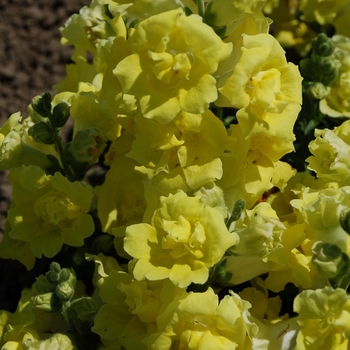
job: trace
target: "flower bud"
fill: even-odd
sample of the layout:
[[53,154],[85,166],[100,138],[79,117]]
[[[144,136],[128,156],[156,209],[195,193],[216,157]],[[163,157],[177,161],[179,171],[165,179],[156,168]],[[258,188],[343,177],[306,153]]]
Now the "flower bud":
[[324,277],[331,278],[344,275],[348,269],[350,265],[349,257],[344,253],[341,250],[337,245],[329,243],[318,241],[313,245],[312,250],[313,254],[312,261],[319,275]]
[[67,282],[62,282],[57,285],[56,290],[55,292],[58,298],[63,302],[67,301],[73,298],[75,291],[74,286],[75,288],[75,284],[73,285],[70,283],[66,281]]
[[97,309],[95,303],[92,298],[88,297],[84,297],[77,299],[73,300],[69,309],[70,316],[76,319],[83,321],[88,321],[93,320],[95,313],[96,315]]
[[61,101],[54,107],[52,115],[53,115],[53,120],[56,128],[57,127],[61,127],[66,123],[69,118],[70,114],[70,106],[68,103]]
[[315,69],[315,63],[309,58],[303,58],[299,63],[300,72],[305,79],[309,81],[318,81],[318,74],[316,70]]
[[59,283],[59,278],[61,270],[61,268],[59,264],[55,262],[52,262],[50,265],[49,270],[45,275],[45,276],[49,283],[56,285]]
[[36,296],[32,298],[33,303],[35,307],[46,312],[53,312],[58,311],[61,307],[62,306],[60,301],[55,294],[56,293],[45,293]]
[[39,95],[33,98],[31,104],[32,108],[39,114],[43,117],[47,118],[51,116],[51,101],[52,99],[50,93],[45,93],[40,96]]
[[340,216],[340,224],[344,231],[350,235],[350,211],[343,211]]
[[70,270],[67,268],[63,268],[59,273],[58,282],[60,282],[60,283],[68,280],[72,274]]
[[319,71],[320,69],[321,77],[321,82],[325,84],[326,85],[330,84],[337,76],[338,74],[338,67],[337,63],[334,59],[330,58],[327,58],[322,62]]
[[326,57],[331,55],[334,51],[335,46],[332,40],[329,39],[326,34],[322,33],[321,32],[318,36],[312,39],[312,48],[315,54]]
[[321,100],[327,97],[329,93],[329,89],[323,84],[319,82],[313,82],[308,86],[307,90],[306,90],[309,97],[314,100]]
[[79,130],[75,136],[72,142],[68,143],[65,148],[65,155],[68,161],[72,163],[78,162],[79,163],[87,163],[91,164],[97,161],[99,157],[102,153],[106,145],[107,140],[102,133],[98,128],[89,128],[87,129]]
[[40,123],[35,124],[28,129],[28,133],[36,142],[46,144],[53,144],[55,140],[55,133],[52,129],[47,123],[43,122],[38,122]]

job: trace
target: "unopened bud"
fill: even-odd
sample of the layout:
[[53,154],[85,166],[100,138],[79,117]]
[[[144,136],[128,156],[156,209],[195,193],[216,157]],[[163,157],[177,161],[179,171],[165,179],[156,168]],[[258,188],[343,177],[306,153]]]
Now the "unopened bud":
[[84,297],[77,299],[73,300],[69,309],[69,312],[72,317],[82,321],[92,321],[97,311],[97,308],[95,303],[92,298],[88,297]]
[[315,63],[309,58],[303,58],[299,63],[300,72],[305,79],[309,81],[318,81],[318,74],[316,70],[315,69]]
[[74,285],[68,282],[62,282],[57,285],[56,290],[55,292],[58,298],[63,302],[67,301],[73,298],[75,292]]
[[344,231],[349,235],[350,235],[350,211],[343,211],[340,216],[340,224]]
[[52,129],[47,123],[43,122],[40,122],[35,124],[28,129],[28,133],[36,142],[46,144],[53,144],[55,141],[55,133]]
[[72,163],[76,162],[81,163],[87,163],[91,164],[97,161],[99,157],[102,153],[106,146],[107,139],[98,128],[91,128],[78,131],[73,140],[73,141],[68,143],[65,148],[65,155],[68,161]]
[[45,276],[49,283],[56,285],[59,283],[59,278],[61,270],[60,264],[56,263],[57,262],[52,262],[50,265],[49,270],[45,275]]
[[56,127],[62,127],[66,123],[69,118],[70,114],[70,106],[68,103],[61,101],[54,107],[52,115],[53,117],[53,121]]
[[52,99],[50,93],[45,93],[40,96],[37,96],[32,99],[31,105],[36,112],[43,117],[47,118],[51,116],[51,101]]
[[312,48],[315,54],[326,57],[331,55],[334,51],[335,46],[331,39],[327,37],[327,35],[321,32],[318,36],[312,39]]
[[348,257],[337,245],[329,243],[319,241],[314,244],[312,248],[313,256],[312,261],[319,275],[324,277],[331,278],[344,275],[350,266],[350,262]]
[[309,97],[314,100],[321,100],[327,97],[329,93],[329,89],[323,84],[319,82],[313,82],[315,83],[311,83],[306,90]]
[[61,307],[62,305],[60,301],[54,293],[46,293],[35,296],[32,300],[35,307],[46,312],[53,312],[58,311]]

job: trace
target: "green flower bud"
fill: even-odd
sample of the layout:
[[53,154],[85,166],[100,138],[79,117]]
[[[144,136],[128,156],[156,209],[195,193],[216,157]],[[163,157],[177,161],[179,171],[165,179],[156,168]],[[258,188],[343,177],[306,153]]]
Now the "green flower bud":
[[321,70],[323,75],[327,75],[332,74],[337,70],[337,64],[335,60],[331,58],[327,58],[322,62],[321,66]]
[[59,279],[61,270],[60,264],[56,263],[57,262],[52,262],[50,265],[49,270],[45,275],[45,276],[49,283],[56,285],[59,283]]
[[70,114],[70,106],[68,103],[61,101],[63,102],[60,102],[54,107],[52,115],[53,117],[53,121],[56,127],[62,127],[66,123],[69,118]]
[[87,163],[91,164],[96,162],[103,151],[105,149],[107,140],[102,133],[98,128],[90,128],[88,129],[79,130],[72,141],[67,144],[64,151],[67,160],[72,163]]
[[92,321],[97,311],[97,308],[92,298],[88,297],[84,297],[77,299],[73,300],[70,307],[69,308],[69,314],[72,318],[77,319],[83,321]]
[[334,52],[335,46],[332,40],[328,38],[326,34],[322,33],[321,32],[318,36],[312,39],[312,48],[315,54],[326,57],[331,55]]
[[344,275],[348,269],[350,265],[349,257],[344,253],[341,250],[337,245],[329,243],[318,241],[313,245],[312,250],[313,254],[312,261],[319,275],[324,277],[331,278]]
[[322,100],[322,99],[326,98],[329,93],[329,89],[323,84],[319,82],[313,82],[308,86],[306,91],[309,97],[314,100]]
[[62,305],[55,293],[45,293],[36,296],[32,298],[32,301],[35,307],[46,312],[54,312],[59,311]]
[[51,103],[52,99],[50,93],[45,93],[40,96],[37,96],[32,99],[31,105],[34,110],[43,117],[47,118],[51,116]]
[[315,63],[309,58],[305,58],[300,61],[299,64],[300,71],[302,75],[306,80],[311,81],[318,81],[318,74],[315,68]]
[[75,284],[73,285],[70,283],[66,281],[67,282],[62,282],[57,285],[56,290],[55,292],[58,298],[63,302],[67,301],[73,298],[75,291],[74,286],[75,288]]
[[343,211],[340,216],[340,224],[344,231],[350,235],[350,211]]
[[72,274],[70,270],[67,268],[63,268],[59,273],[58,281],[59,283],[69,280],[69,278],[70,278]]
[[55,133],[52,129],[47,123],[43,122],[38,122],[40,123],[35,124],[28,129],[28,133],[36,142],[46,144],[53,144],[55,141]]

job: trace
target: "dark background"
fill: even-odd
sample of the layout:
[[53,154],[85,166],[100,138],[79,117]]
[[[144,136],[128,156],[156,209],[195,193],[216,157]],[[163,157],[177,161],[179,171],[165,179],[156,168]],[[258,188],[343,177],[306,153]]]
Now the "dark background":
[[[12,113],[20,111],[23,117],[27,116],[26,108],[34,96],[47,92],[55,93],[51,87],[65,77],[65,65],[70,62],[70,57],[72,53],[72,48],[60,44],[61,36],[59,30],[73,13],[78,13],[81,7],[90,4],[91,0],[0,0],[0,127]],[[16,261],[0,259],[0,310],[4,309],[14,311],[22,288],[30,284],[34,277],[27,273],[23,265]],[[6,180],[6,174],[0,172],[0,240],[7,209],[11,199],[11,188]]]

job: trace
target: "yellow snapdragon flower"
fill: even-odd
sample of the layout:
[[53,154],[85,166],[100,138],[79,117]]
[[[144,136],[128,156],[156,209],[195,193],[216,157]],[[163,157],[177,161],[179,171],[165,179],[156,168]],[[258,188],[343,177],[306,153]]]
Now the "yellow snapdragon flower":
[[28,129],[35,124],[30,117],[23,120],[19,111],[16,113],[12,114],[0,129],[0,171],[6,170],[10,168],[25,165],[36,165],[44,169],[48,168],[51,164],[47,156],[48,155],[58,157],[58,154],[53,145],[48,145],[41,143],[35,142],[32,137],[28,133]]
[[291,63],[287,63],[284,51],[276,39],[271,35],[262,33],[255,35],[243,35],[243,44],[241,50],[241,56],[238,61],[231,76],[226,81],[225,85],[218,90],[229,100],[233,107],[238,108],[237,117],[240,126],[246,139],[260,134],[270,137],[277,137],[286,142],[292,142],[295,138],[293,132],[293,126],[300,110],[301,98],[301,77],[297,66]]
[[301,19],[307,22],[316,22],[322,25],[328,24],[332,24],[339,14],[343,12],[343,8],[348,4],[348,0],[301,0],[299,5],[299,9],[302,13]]
[[185,7],[181,0],[151,0],[153,1],[145,0],[97,0],[99,4],[103,5],[107,5],[110,12],[114,15],[120,13],[128,19],[128,21],[136,20],[140,21],[160,13],[176,9],[180,7]]
[[315,132],[316,139],[310,142],[309,149],[312,155],[305,160],[309,163],[308,168],[316,172],[318,178],[326,182],[337,182],[340,186],[349,185],[350,183],[350,163],[348,157],[350,150],[350,121],[346,121],[338,127],[334,128],[334,130],[325,129],[321,130],[316,129]]
[[229,228],[231,232],[233,230],[238,234],[240,238],[239,244],[233,247],[232,250],[235,254],[243,256],[255,256],[264,260],[268,260],[268,255],[274,251],[283,247],[282,242],[282,236],[286,228],[280,221],[275,211],[271,207],[269,203],[261,202],[256,205],[252,210],[246,210],[242,218]]
[[331,57],[336,63],[339,69],[337,76],[328,86],[328,95],[320,101],[320,111],[332,117],[340,117],[344,116],[350,118],[350,44],[350,37],[339,35],[332,36],[332,41],[335,45],[335,50]]
[[228,58],[232,49],[232,45],[223,43],[220,37],[216,35],[212,28],[203,23],[201,17],[196,15],[186,16],[181,8],[176,10],[168,11],[151,17],[139,23],[130,34],[129,42],[132,53],[118,64],[114,71],[120,81],[124,93],[134,95],[139,103],[141,112],[146,118],[155,119],[164,124],[169,123],[181,110],[197,114],[202,113],[208,108],[210,103],[217,99],[217,89],[215,76],[219,63]]
[[171,313],[173,309],[177,306],[179,300],[184,298],[186,294],[185,290],[174,286],[170,281],[155,281],[157,282],[137,281],[133,280],[129,274],[123,271],[116,265],[115,268],[109,269],[105,261],[101,256],[92,258],[98,265],[99,270],[98,275],[99,296],[104,303],[99,309],[94,319],[94,325],[91,330],[100,336],[103,343],[108,349],[123,349],[132,350],[136,349],[145,350],[151,348],[145,345],[145,339],[159,336],[157,324],[157,319],[162,312],[166,312]]
[[263,7],[266,0],[243,1],[239,0],[213,0],[210,4],[210,11],[207,15],[210,19],[210,23],[216,27],[221,27],[228,26],[231,24],[235,24],[243,19],[248,16],[260,13]]
[[[8,235],[11,239],[6,243],[16,245],[18,240],[31,247],[32,254],[38,258],[55,256],[60,250],[64,243],[73,246],[80,246],[84,244],[84,239],[92,234],[94,230],[93,218],[88,214],[92,199],[92,188],[77,182],[70,183],[62,174],[48,175],[41,169],[35,166],[28,166],[20,168],[12,168],[8,177],[13,187],[13,201],[8,212],[9,231]],[[6,255],[6,247],[0,246],[0,253]]]
[[173,308],[172,312],[165,312],[160,315],[157,320],[158,327],[160,330],[158,337],[146,339],[144,343],[149,344],[149,349],[175,349],[218,350],[237,349],[235,350],[251,349],[251,340],[248,338],[257,332],[257,326],[248,319],[249,313],[250,303],[242,299],[236,294],[232,292],[225,296],[219,303],[218,298],[211,287],[203,293],[195,293],[191,292],[179,300],[177,306]]
[[294,300],[294,311],[298,313],[297,320],[301,328],[297,336],[297,343],[295,349],[302,350],[323,349],[336,350],[349,348],[350,330],[350,300],[345,290],[341,289],[334,289],[327,286],[322,289],[302,291]]
[[181,111],[170,123],[163,125],[156,121],[147,119],[138,113],[135,118],[135,138],[131,150],[126,156],[135,160],[148,171],[151,183],[158,195],[165,196],[180,189],[186,192],[193,190],[222,177],[222,163],[220,158],[226,148],[228,139],[226,130],[222,123],[209,109],[202,114],[192,114]]
[[348,211],[350,206],[350,186],[345,186],[338,189],[332,188],[328,188],[321,190],[313,190],[309,188],[305,188],[302,192],[299,199],[295,199],[291,201],[291,204],[295,209],[301,220],[305,221],[311,230],[308,238],[314,241],[321,241],[336,244],[344,253],[348,253],[349,240],[349,236],[343,229],[340,224],[340,216],[343,211]]
[[168,278],[177,286],[184,288],[193,283],[204,284],[209,276],[209,268],[220,260],[228,248],[238,243],[238,237],[236,233],[229,233],[224,222],[225,216],[220,208],[205,206],[200,196],[190,197],[182,191],[178,191],[176,194],[161,198],[161,205],[154,213],[150,224],[144,223],[129,226],[126,230],[126,236],[124,240],[124,250],[135,259],[133,274],[136,280],[160,280]]

